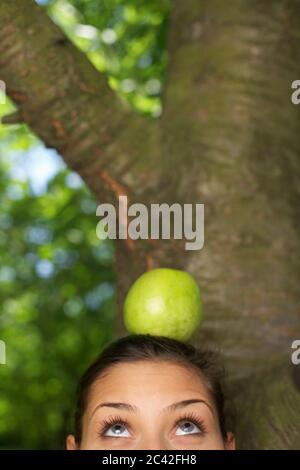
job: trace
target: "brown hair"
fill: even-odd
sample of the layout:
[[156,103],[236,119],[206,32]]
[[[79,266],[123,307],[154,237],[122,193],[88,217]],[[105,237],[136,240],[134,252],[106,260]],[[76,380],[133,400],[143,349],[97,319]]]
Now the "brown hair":
[[225,411],[225,398],[223,389],[224,368],[219,365],[218,354],[213,351],[201,350],[197,349],[191,345],[176,340],[161,336],[141,335],[131,335],[122,338],[112,343],[105,349],[91,366],[86,371],[80,380],[77,390],[77,404],[75,414],[75,438],[78,445],[82,437],[82,420],[87,404],[90,389],[94,382],[108,369],[116,364],[146,360],[151,361],[166,360],[193,369],[205,379],[207,387],[214,401],[219,420],[220,429],[224,440],[226,440],[228,415]]

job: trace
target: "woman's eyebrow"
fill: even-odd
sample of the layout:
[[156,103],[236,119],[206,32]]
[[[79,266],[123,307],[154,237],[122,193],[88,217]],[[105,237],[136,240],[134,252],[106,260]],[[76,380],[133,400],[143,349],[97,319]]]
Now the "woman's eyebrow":
[[91,416],[91,417],[95,414],[97,410],[103,407],[108,407],[118,409],[122,409],[131,412],[137,412],[138,410],[138,408],[136,406],[125,403],[119,402],[103,402],[105,403],[100,403],[94,410]]
[[[213,410],[211,406],[205,400],[201,399],[189,399],[187,400],[183,400],[172,404],[163,409],[163,411],[171,412],[172,411],[183,408],[190,405],[200,403],[204,403],[210,410],[213,414]],[[101,403],[96,407],[91,415],[91,419],[93,417],[97,410],[104,407],[108,407],[116,409],[122,409],[131,412],[136,412],[139,410],[136,406],[128,404],[129,403],[115,402],[103,402],[105,403]]]
[[163,411],[167,411],[168,412],[183,408],[190,405],[198,403],[202,403],[206,405],[210,410],[213,414],[213,410],[211,405],[206,401],[202,399],[190,399],[186,400],[183,400],[172,404],[166,407]]

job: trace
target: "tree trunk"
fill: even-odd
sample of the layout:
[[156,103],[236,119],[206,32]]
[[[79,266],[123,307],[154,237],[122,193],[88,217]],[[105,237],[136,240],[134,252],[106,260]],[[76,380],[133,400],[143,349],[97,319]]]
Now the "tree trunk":
[[300,108],[291,104],[291,83],[300,76],[300,49],[298,45],[300,26],[300,3],[290,0],[267,0],[263,2],[251,0],[187,0],[174,2],[168,37],[169,65],[163,100],[163,116],[155,123],[144,121],[133,115],[120,104],[98,73],[31,0],[14,0],[0,5],[0,78],[7,82],[9,93],[19,105],[19,114],[48,145],[57,149],[69,165],[81,174],[100,201],[115,202],[118,194],[128,194],[132,202],[205,203],[205,244],[202,250],[194,252],[185,251],[183,241],[116,243],[116,266],[120,309],[126,291],[135,278],[147,268],[166,266],[185,269],[196,277],[203,292],[205,320],[192,342],[208,347],[217,345],[224,352],[229,378],[230,392],[237,409],[237,439],[239,448],[298,448],[300,440],[300,404],[299,369],[291,366],[291,344],[299,330],[299,285],[300,252],[298,199],[300,188],[299,138]]
[[196,344],[218,344],[225,353],[234,395],[243,426],[238,437],[240,448],[296,448],[300,441],[299,411],[300,397],[291,374],[291,343],[299,329],[299,260],[300,242],[299,237],[300,149],[299,132],[300,117],[299,108],[291,104],[291,84],[300,74],[300,50],[298,44],[300,25],[300,5],[295,2],[267,1],[263,2],[243,1],[224,2],[220,0],[195,1],[177,2],[173,11],[169,39],[170,61],[162,121],[162,147],[164,179],[169,181],[168,197],[175,200],[205,203],[205,245],[200,253],[182,256],[187,270],[196,276],[202,289],[205,303],[205,320],[195,340]]

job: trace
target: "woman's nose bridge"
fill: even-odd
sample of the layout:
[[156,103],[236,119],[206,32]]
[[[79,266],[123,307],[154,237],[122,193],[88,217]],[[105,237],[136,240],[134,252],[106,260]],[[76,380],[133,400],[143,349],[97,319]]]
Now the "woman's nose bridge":
[[140,441],[140,449],[147,450],[168,450],[172,449],[172,447],[166,438],[163,433],[159,433],[157,430],[153,429],[150,431],[148,430],[142,437]]
[[156,439],[157,440],[150,441],[146,440],[139,448],[143,450],[169,450],[172,448],[170,447],[169,447],[165,444],[164,443],[159,441]]

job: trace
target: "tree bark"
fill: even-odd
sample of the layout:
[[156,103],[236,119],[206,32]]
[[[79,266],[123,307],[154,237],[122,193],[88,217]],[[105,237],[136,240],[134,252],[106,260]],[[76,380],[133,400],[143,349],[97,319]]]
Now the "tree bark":
[[[300,142],[298,137],[300,120],[299,108],[291,104],[291,84],[300,74],[300,53],[298,42],[300,23],[300,6],[298,2],[254,1],[189,0],[175,3],[171,20],[169,40],[170,59],[161,128],[163,135],[163,168],[169,183],[169,198],[203,202],[206,210],[205,230],[206,238],[203,250],[197,254],[184,256],[186,269],[198,278],[205,301],[205,321],[195,340],[196,344],[218,344],[225,353],[234,396],[239,414],[244,424],[244,431],[238,441],[241,448],[296,448],[299,443],[299,424],[296,432],[289,432],[288,428],[300,411],[300,394],[291,375],[291,343],[299,329],[299,213],[300,169],[299,160]],[[258,433],[260,427],[267,432]],[[261,406],[255,409],[256,400]]]
[[99,199],[114,202],[119,194],[129,194],[131,200],[148,205],[155,202],[205,203],[205,246],[200,252],[187,252],[180,241],[160,241],[156,243],[116,243],[116,266],[120,309],[126,292],[134,279],[147,268],[167,266],[185,269],[196,277],[203,292],[205,317],[203,324],[193,340],[196,345],[211,346],[218,345],[224,353],[229,377],[230,394],[234,400],[238,414],[237,437],[239,448],[295,448],[299,446],[300,428],[299,418],[300,400],[298,373],[291,366],[291,344],[299,330],[299,251],[299,197],[300,187],[299,140],[300,108],[291,104],[291,83],[300,76],[300,49],[298,45],[300,25],[300,4],[292,0],[267,0],[263,2],[248,0],[195,0],[175,1],[171,17],[168,40],[169,64],[163,99],[163,116],[154,123],[133,115],[112,93],[101,76],[32,0],[14,0],[0,5],[0,77],[8,84],[8,92],[18,105],[22,118],[47,145],[56,148],[70,167],[79,173]]
[[[153,120],[147,120],[137,115],[116,96],[109,87],[105,77],[98,72],[84,55],[71,43],[60,29],[50,20],[45,11],[32,0],[17,0],[13,2],[0,2],[0,76],[7,86],[7,93],[18,106],[18,112],[6,117],[5,122],[10,123],[25,122],[48,147],[56,149],[70,168],[78,172],[100,202],[110,202],[117,205],[119,195],[127,195],[129,204],[133,197],[136,202],[141,191],[145,193],[156,185],[157,176],[155,163],[151,157],[156,137],[157,123]],[[116,250],[121,253],[116,257],[116,270],[125,274],[117,277],[118,292],[125,293],[133,280],[147,268],[150,262],[148,255],[148,243],[129,243],[125,241]],[[123,295],[118,297],[119,309],[122,303]],[[124,331],[120,321],[118,331]],[[132,272],[132,277],[126,274]]]

